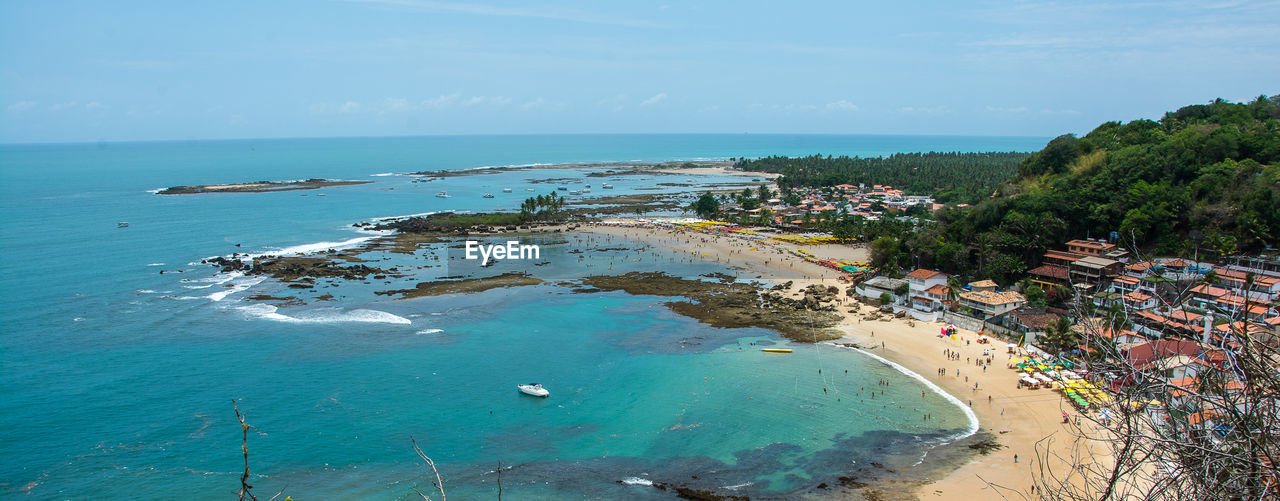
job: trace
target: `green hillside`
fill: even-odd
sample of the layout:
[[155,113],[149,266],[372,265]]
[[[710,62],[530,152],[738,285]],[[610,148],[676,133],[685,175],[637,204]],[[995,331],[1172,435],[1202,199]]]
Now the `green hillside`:
[[1122,246],[1165,255],[1189,255],[1198,250],[1202,257],[1262,250],[1275,245],[1280,234],[1280,96],[1262,97],[1246,104],[1218,100],[1206,105],[1186,106],[1155,121],[1107,122],[1083,137],[1062,135],[1020,163],[1016,177],[998,187],[996,195],[965,211],[942,211],[937,224],[902,242],[899,252],[918,256],[922,265],[934,265],[948,271],[974,274],[1007,282],[1038,263],[1043,252],[1073,238],[1106,237],[1118,232]]
[[965,153],[953,152],[930,152],[926,153],[900,153],[885,157],[834,157],[817,155],[793,158],[776,156],[739,160],[734,166],[743,170],[784,174],[777,182],[784,188],[805,186],[814,187],[845,184],[888,185],[903,189],[910,194],[928,194],[943,202],[974,203],[990,195],[999,184],[1015,175],[1020,162],[1027,158],[1027,153],[1007,152]]

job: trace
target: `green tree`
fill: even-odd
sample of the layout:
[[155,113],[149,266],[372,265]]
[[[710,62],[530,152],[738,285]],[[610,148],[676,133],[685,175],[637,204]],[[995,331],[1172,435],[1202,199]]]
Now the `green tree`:
[[771,190],[769,189],[767,184],[761,184],[758,189],[758,199],[763,203],[767,201],[772,198],[773,194]]
[[885,269],[897,269],[900,253],[899,242],[896,238],[885,236],[876,239],[871,242],[869,246],[871,263],[874,267]]
[[710,219],[719,213],[720,207],[720,203],[712,193],[708,192],[702,194],[699,198],[690,204],[688,208],[700,217],[706,219]]
[[1044,290],[1039,285],[1031,285],[1025,289],[1027,301],[1027,306],[1031,308],[1045,308],[1047,305],[1047,296]]
[[1078,334],[1072,330],[1070,322],[1064,317],[1060,317],[1057,321],[1049,325],[1039,343],[1050,353],[1056,357],[1064,351],[1076,347],[1080,342]]

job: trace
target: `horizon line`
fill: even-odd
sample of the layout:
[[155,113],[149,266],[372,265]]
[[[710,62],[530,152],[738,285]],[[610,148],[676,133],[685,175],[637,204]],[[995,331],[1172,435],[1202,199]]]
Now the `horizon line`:
[[682,136],[719,136],[742,135],[777,136],[878,136],[925,137],[962,137],[1051,139],[1055,136],[1025,135],[978,134],[941,134],[865,133],[734,132],[561,132],[535,133],[442,133],[420,134],[364,135],[314,136],[278,136],[166,139],[58,140],[44,141],[10,142],[0,141],[0,146],[6,147],[15,146],[87,145],[152,143],[205,142],[300,140],[410,138],[455,137],[501,137],[524,136],[657,136],[661,135]]

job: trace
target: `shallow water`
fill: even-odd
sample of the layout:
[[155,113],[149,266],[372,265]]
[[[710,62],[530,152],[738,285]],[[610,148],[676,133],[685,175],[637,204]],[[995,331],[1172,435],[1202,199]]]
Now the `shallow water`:
[[[750,343],[782,343],[771,332],[758,329],[715,329],[669,312],[664,299],[611,293],[579,294],[558,282],[588,273],[659,269],[688,278],[725,269],[715,264],[689,262],[655,249],[603,252],[578,260],[572,248],[606,245],[564,236],[550,237],[544,285],[403,300],[372,294],[443,274],[445,267],[414,268],[414,277],[320,286],[303,294],[307,304],[282,306],[246,300],[248,295],[297,292],[269,279],[221,274],[197,262],[207,256],[354,245],[367,236],[349,225],[374,218],[451,209],[477,211],[516,207],[530,186],[545,192],[551,185],[529,181],[582,175],[568,170],[516,171],[414,183],[412,177],[380,174],[509,164],[710,158],[766,154],[881,154],[901,150],[1038,149],[1042,139],[807,136],[517,136],[0,146],[0,278],[0,393],[9,403],[0,422],[9,432],[0,444],[0,484],[41,497],[154,498],[173,496],[224,499],[237,485],[242,462],[232,400],[248,415],[252,467],[260,495],[282,489],[297,498],[405,498],[431,482],[408,442],[412,435],[440,466],[451,492],[463,498],[488,497],[496,486],[495,464],[502,460],[504,493],[521,498],[667,497],[652,487],[617,483],[631,477],[760,494],[801,490],[879,456],[919,457],[919,448],[967,430],[970,420],[954,404],[891,367],[857,352],[829,346],[795,345],[793,355],[767,355]],[[300,192],[158,196],[147,191],[171,185],[313,178],[373,179],[372,184]],[[426,264],[429,249],[413,256],[371,251],[370,266]],[[665,181],[656,176],[623,176],[609,181],[621,195]],[[538,380],[553,391],[547,400],[521,396],[514,385]],[[893,383],[873,400],[868,391],[881,378]],[[703,183],[729,182],[725,176],[679,176]]]

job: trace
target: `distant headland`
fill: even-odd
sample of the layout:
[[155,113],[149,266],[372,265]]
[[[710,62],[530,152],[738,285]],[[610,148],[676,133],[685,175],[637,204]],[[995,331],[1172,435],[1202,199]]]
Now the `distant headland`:
[[266,181],[232,184],[174,186],[158,191],[157,194],[164,195],[173,195],[211,193],[251,193],[318,189],[327,187],[366,184],[373,181],[353,180],[331,180],[314,178],[305,180],[276,182]]

